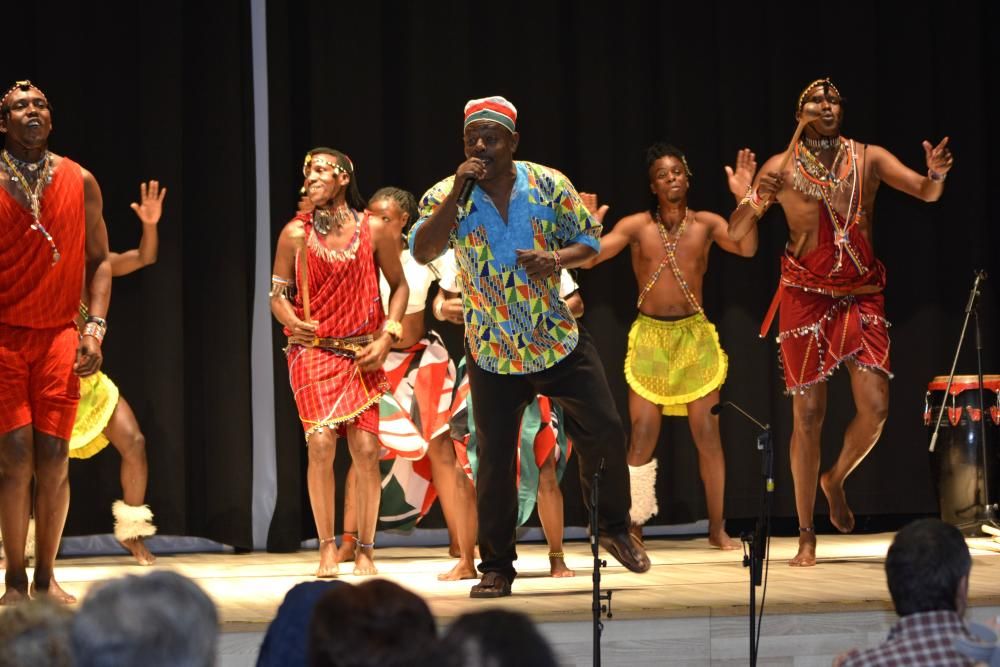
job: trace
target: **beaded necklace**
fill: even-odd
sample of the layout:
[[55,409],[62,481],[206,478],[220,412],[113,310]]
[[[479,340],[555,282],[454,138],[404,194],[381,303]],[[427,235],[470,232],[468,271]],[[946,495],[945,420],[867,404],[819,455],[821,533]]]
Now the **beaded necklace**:
[[348,207],[344,206],[338,208],[332,212],[326,209],[315,209],[313,215],[313,226],[319,234],[327,235],[334,226],[338,229],[342,228],[343,224],[350,216]]
[[688,303],[698,313],[704,312],[680,271],[676,258],[676,246],[686,228],[689,216],[689,212],[686,208],[684,217],[674,234],[669,233],[661,219],[657,207],[652,216],[657,227],[665,252],[663,260],[642,289],[638,298],[637,307],[641,307],[643,301],[658,279],[664,267],[669,266]]
[[[814,196],[822,201],[833,226],[834,243],[837,251],[837,259],[831,273],[839,271],[843,265],[843,258],[845,252],[860,274],[867,272],[867,268],[861,259],[860,254],[851,244],[849,234],[850,228],[857,223],[861,215],[863,187],[862,179],[859,173],[857,151],[854,141],[841,138],[837,154],[829,170],[803,145],[801,159],[799,148],[802,143],[796,145],[796,160],[798,168],[793,179],[794,188],[810,196]],[[847,209],[843,218],[838,215],[832,201],[832,197],[835,191],[845,189],[849,184],[850,190]],[[845,160],[843,170],[839,177],[834,175],[838,162],[843,156]],[[799,185],[799,176],[809,181],[806,190]]]
[[823,197],[823,192],[827,190],[832,191],[845,188],[855,173],[854,151],[847,140],[838,137],[837,152],[828,169],[802,141],[797,142],[794,149],[794,155],[797,168],[793,174],[793,187],[807,196],[818,200]]
[[[1,164],[11,181],[15,182],[26,197],[30,205],[33,221],[30,228],[41,233],[48,242],[52,253],[52,265],[56,264],[60,258],[60,254],[51,235],[41,223],[41,198],[45,187],[50,183],[52,178],[51,155],[47,150],[40,161],[33,163],[17,160],[4,148],[1,153],[3,160]],[[18,164],[26,168],[27,172],[35,177],[33,185],[29,185],[28,179],[18,168]]]
[[[330,248],[318,238],[317,233],[321,231],[317,228],[315,210],[313,214],[313,233],[308,236],[308,242],[309,248],[321,258],[328,262],[339,261],[348,261],[354,259],[359,245],[361,224],[358,221],[358,217],[355,211],[351,210],[350,213],[353,217],[355,222],[355,228],[353,236],[349,244],[343,249]],[[344,218],[348,215],[344,213]]]
[[802,141],[809,150],[814,152],[822,150],[826,150],[836,148],[841,140],[839,136],[830,137],[824,136],[814,138],[803,136]]

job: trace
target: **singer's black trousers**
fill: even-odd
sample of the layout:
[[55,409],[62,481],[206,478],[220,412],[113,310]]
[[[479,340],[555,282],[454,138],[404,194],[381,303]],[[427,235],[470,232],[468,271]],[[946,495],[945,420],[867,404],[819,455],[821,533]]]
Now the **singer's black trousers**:
[[599,526],[602,534],[615,534],[627,530],[631,498],[626,456],[626,436],[599,357],[588,333],[581,325],[579,341],[573,352],[552,367],[537,373],[518,375],[492,373],[478,368],[467,349],[467,364],[477,437],[479,460],[477,483],[479,526],[480,572],[498,571],[512,580],[516,573],[512,565],[516,557],[515,538],[518,497],[516,485],[516,461],[521,415],[537,394],[545,395],[562,407],[566,432],[577,455],[585,504],[589,508],[593,476],[604,459],[605,467],[599,490]]

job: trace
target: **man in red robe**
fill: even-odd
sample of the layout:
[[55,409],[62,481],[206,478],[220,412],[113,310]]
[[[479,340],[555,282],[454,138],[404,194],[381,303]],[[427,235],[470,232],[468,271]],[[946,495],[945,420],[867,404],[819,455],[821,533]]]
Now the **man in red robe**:
[[[848,139],[840,134],[843,111],[841,95],[829,78],[810,82],[799,97],[795,118],[809,120],[790,158],[782,152],[765,162],[743,200],[730,217],[729,236],[736,241],[750,231],[774,199],[783,207],[790,237],[783,257],[780,288],[760,335],[766,335],[776,308],[780,306],[778,343],[788,392],[792,395],[794,424],[790,452],[800,534],[798,554],[789,563],[794,566],[814,566],[816,538],[813,517],[817,480],[829,502],[831,523],[843,533],[854,529],[854,517],[845,498],[844,481],[876,443],[888,412],[889,342],[884,306],[885,267],[875,257],[872,241],[872,212],[880,183],[929,202],[939,200],[953,160],[945,138],[936,147],[925,140],[926,177],[906,167],[886,149]],[[825,380],[846,360],[857,414],[848,426],[837,462],[820,477],[820,439],[827,397]]]
[[[0,154],[0,379],[0,525],[6,546],[6,589],[0,604],[15,604],[37,594],[46,594],[63,603],[76,601],[56,583],[52,572],[69,506],[68,447],[79,400],[79,377],[93,374],[100,368],[111,282],[107,235],[102,213],[102,195],[95,177],[75,162],[47,151],[52,125],[51,110],[44,94],[28,81],[19,81],[0,99],[0,131],[5,134],[4,148]],[[36,565],[30,590],[25,565],[25,546],[32,503],[31,480],[35,478]],[[84,280],[89,297],[90,313],[81,336],[74,325]]]

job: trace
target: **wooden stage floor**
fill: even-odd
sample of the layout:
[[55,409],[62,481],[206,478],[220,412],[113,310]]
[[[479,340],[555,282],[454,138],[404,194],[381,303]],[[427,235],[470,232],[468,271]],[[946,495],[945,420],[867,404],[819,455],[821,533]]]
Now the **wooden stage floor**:
[[[613,619],[605,621],[604,664],[746,664],[749,581],[741,551],[723,552],[709,547],[705,537],[646,540],[653,567],[646,575],[632,574],[612,560],[603,572],[602,588],[613,590]],[[796,548],[795,538],[772,538],[760,664],[793,665],[826,664],[839,650],[880,640],[894,617],[882,567],[892,533],[866,535],[819,535],[818,566],[794,569],[786,564]],[[435,575],[452,567],[443,547],[396,547],[377,550],[379,574],[423,595],[442,626],[464,612],[495,606],[527,613],[539,623],[559,651],[563,665],[590,664],[591,559],[588,542],[566,543],[567,562],[578,576],[564,579],[549,578],[546,544],[520,544],[517,576],[511,597],[494,601],[472,600],[467,596],[472,581],[438,582]],[[310,580],[318,562],[315,551],[288,553],[160,555],[154,568],[175,570],[197,581],[217,603],[224,633],[246,636],[251,653],[286,592],[297,583]],[[972,616],[993,618],[1000,610],[1000,545],[983,538],[969,539],[974,561],[970,585]],[[57,562],[57,576],[66,589],[82,598],[90,586],[106,578],[147,571],[123,556],[66,558]],[[343,582],[358,582],[347,564],[341,564]],[[253,664],[223,655],[220,665]]]

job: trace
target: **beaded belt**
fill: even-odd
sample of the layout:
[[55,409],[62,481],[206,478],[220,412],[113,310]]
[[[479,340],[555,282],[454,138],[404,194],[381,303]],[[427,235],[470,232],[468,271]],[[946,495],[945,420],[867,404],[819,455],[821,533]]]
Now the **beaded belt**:
[[350,353],[354,355],[358,354],[361,350],[372,342],[374,338],[370,333],[365,335],[343,338],[319,337],[314,338],[312,346]]

